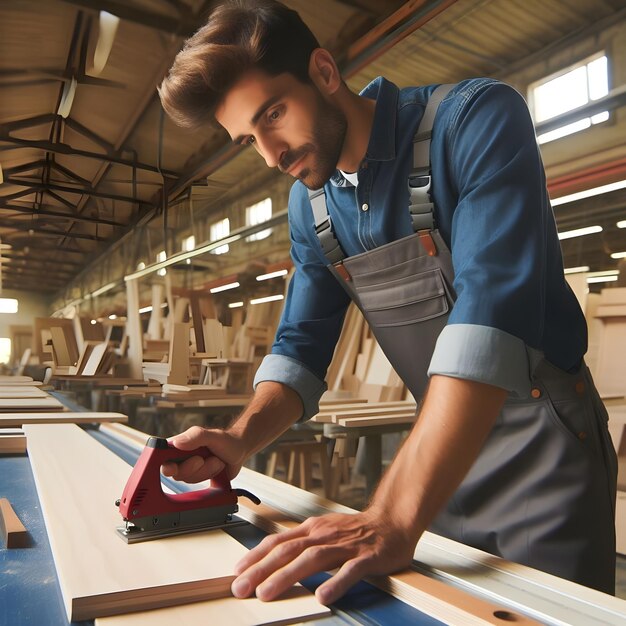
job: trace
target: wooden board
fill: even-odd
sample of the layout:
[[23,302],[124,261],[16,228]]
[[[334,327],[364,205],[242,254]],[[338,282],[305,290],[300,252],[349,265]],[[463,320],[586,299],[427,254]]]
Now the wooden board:
[[26,446],[27,444],[25,435],[21,429],[13,428],[8,428],[4,429],[0,429],[0,454],[23,454],[26,450]]
[[58,400],[51,396],[43,398],[8,398],[0,399],[0,413],[22,411],[62,411],[67,408]]
[[29,543],[29,539],[27,531],[13,509],[9,501],[5,498],[0,498],[0,535],[2,535],[5,547],[9,549],[14,548],[27,547]]
[[0,428],[9,427],[19,427],[26,424],[48,424],[71,423],[92,423],[115,422],[127,422],[128,418],[125,414],[110,412],[71,412],[67,412],[31,413],[30,412],[16,413],[0,413]]
[[47,393],[37,387],[15,386],[16,387],[0,386],[0,399],[21,398],[43,398],[48,397]]
[[217,625],[226,624],[230,626],[256,626],[262,624],[282,624],[293,623],[328,615],[330,611],[316,602],[314,596],[299,585],[294,587],[278,601],[262,602],[254,598],[238,599],[230,597],[156,610],[96,619],[95,626],[194,626],[213,624]]
[[0,384],[14,384],[18,383],[35,384],[39,383],[33,381],[32,377],[26,376],[18,376],[4,375],[0,375]]
[[351,428],[377,426],[384,426],[396,424],[407,424],[407,426],[415,422],[416,416],[414,412],[397,415],[363,417],[343,418],[339,415],[334,422],[343,427]]
[[[113,504],[121,494],[130,473],[130,466],[75,425],[38,425],[24,427],[29,443],[29,455],[69,621],[81,620],[228,596],[235,563],[246,553],[246,548],[221,530],[127,545],[114,530],[121,522],[119,512]],[[289,613],[284,613],[282,619],[289,619]]]

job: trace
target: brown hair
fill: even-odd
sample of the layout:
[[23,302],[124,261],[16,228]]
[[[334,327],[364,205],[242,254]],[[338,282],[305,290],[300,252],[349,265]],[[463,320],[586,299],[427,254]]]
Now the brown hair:
[[273,0],[232,0],[218,5],[211,13],[206,24],[186,41],[158,90],[163,107],[170,118],[180,126],[193,129],[212,121],[215,109],[227,91],[247,70],[260,69],[273,76],[286,72],[303,82],[309,82],[308,68],[311,52],[320,46],[315,37],[296,12]]

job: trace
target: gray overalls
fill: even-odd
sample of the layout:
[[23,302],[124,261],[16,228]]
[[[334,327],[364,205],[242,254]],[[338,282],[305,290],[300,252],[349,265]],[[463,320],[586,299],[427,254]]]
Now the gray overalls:
[[[529,350],[531,397],[508,398],[475,464],[429,530],[502,557],[613,594],[615,567],[615,534],[614,525],[617,461],[607,428],[608,417],[584,362],[577,373],[567,373]],[[414,140],[413,169],[409,178],[410,210],[415,234],[346,259],[334,235],[323,189],[309,193],[317,233],[330,269],[362,311],[385,354],[414,396],[419,399],[426,389],[428,367],[438,337],[455,302],[451,254],[433,222],[434,207],[430,198],[430,136],[438,106],[452,86],[444,85],[432,94]]]

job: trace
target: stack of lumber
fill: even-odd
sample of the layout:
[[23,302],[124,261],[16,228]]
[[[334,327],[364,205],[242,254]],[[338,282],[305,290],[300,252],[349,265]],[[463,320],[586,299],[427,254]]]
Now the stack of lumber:
[[358,308],[352,302],[348,309],[341,334],[326,378],[329,391],[348,390],[356,397],[365,398],[371,401],[393,401],[400,400],[409,396],[405,386],[382,351]]

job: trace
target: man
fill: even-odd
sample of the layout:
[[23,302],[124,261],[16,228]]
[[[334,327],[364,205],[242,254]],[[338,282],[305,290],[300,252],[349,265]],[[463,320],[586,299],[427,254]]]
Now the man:
[[269,165],[296,178],[288,203],[295,272],[273,348],[257,372],[253,399],[236,422],[224,431],[193,428],[172,439],[181,450],[206,445],[216,456],[163,466],[164,473],[192,483],[209,478],[226,464],[233,478],[244,462],[296,422],[314,415],[325,386],[323,381],[350,297],[359,304],[390,360],[416,397],[425,392],[418,421],[363,512],[309,519],[292,531],[267,538],[238,564],[233,595],[273,599],[293,583],[319,570],[340,569],[316,591],[320,602],[330,604],[363,576],[397,571],[409,565],[417,540],[428,529],[507,558],[613,593],[615,547],[613,526],[616,468],[604,411],[583,361],[586,344],[586,322],[564,279],[559,245],[532,123],[522,98],[513,89],[490,79],[466,80],[451,88],[417,87],[402,90],[380,77],[357,96],[346,87],[331,54],[320,46],[296,13],[271,0],[248,0],[221,4],[181,51],[159,91],[165,109],[177,124],[198,128],[214,117],[237,144],[252,145]]

